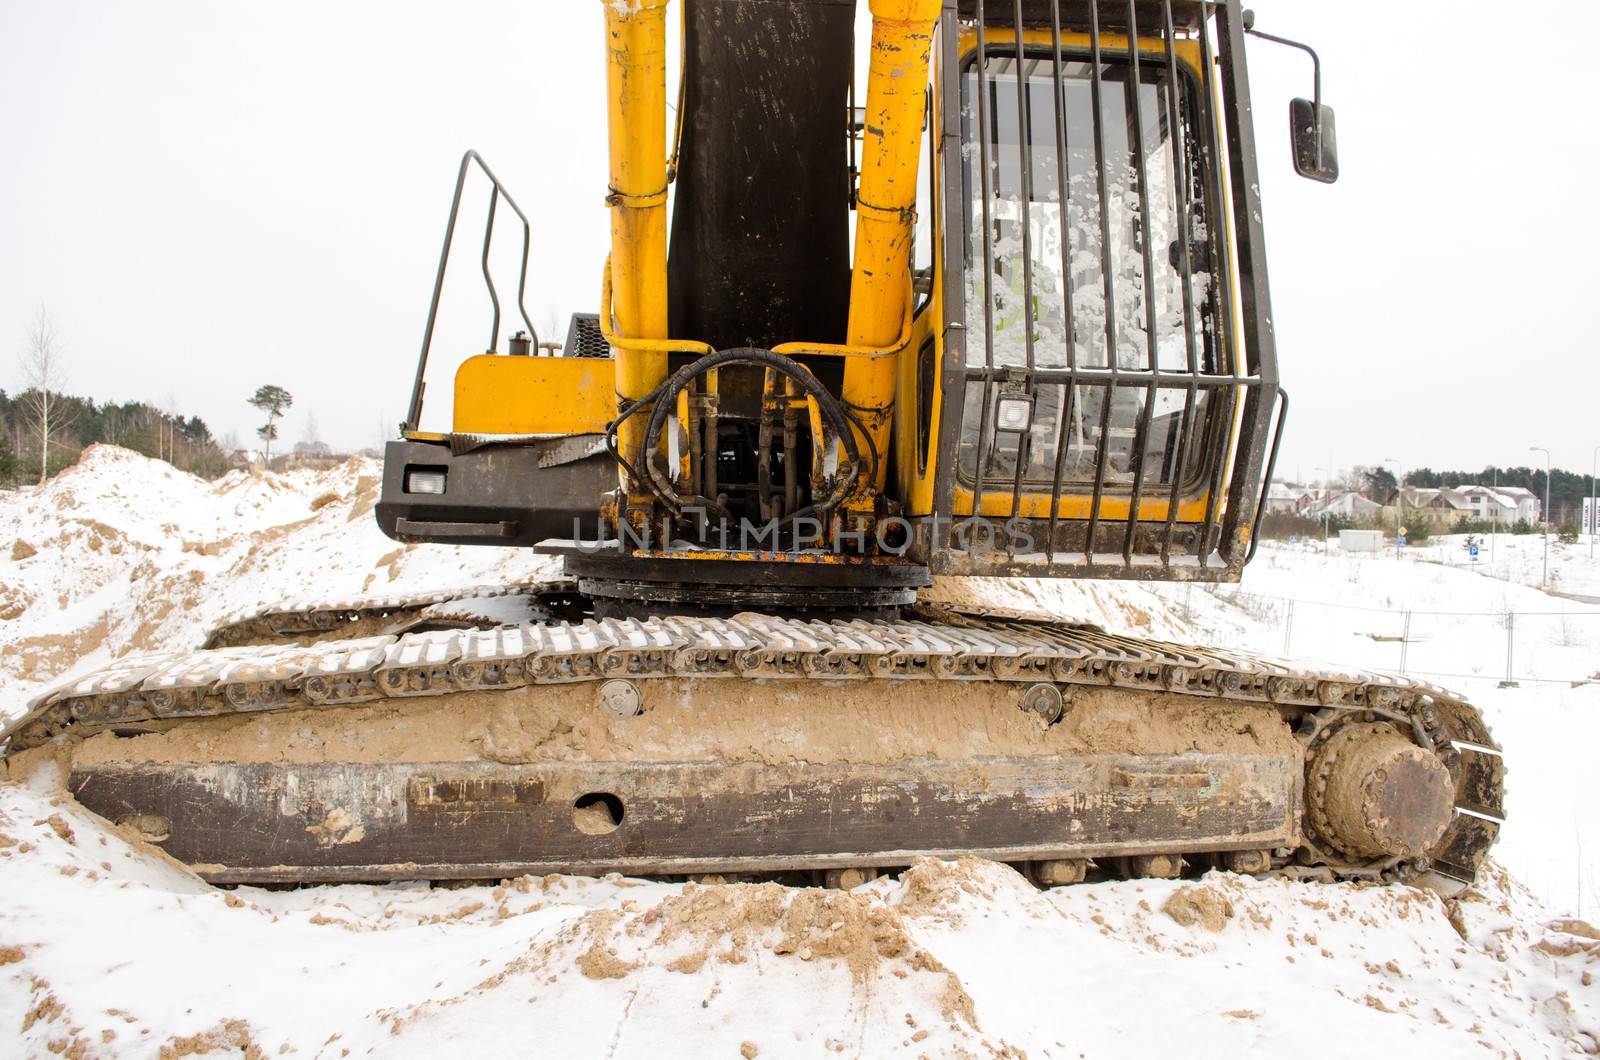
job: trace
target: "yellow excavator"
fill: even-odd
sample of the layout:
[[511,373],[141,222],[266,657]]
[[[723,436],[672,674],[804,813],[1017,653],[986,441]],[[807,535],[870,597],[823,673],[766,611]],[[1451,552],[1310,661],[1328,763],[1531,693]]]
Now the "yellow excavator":
[[[1016,864],[1040,884],[1225,869],[1317,879],[1472,879],[1502,822],[1503,761],[1477,710],[1452,693],[1409,680],[1115,635],[1088,623],[985,605],[970,578],[1237,581],[1249,560],[1286,410],[1272,325],[1245,41],[1254,21],[1236,0],[869,0],[870,41],[858,41],[855,0],[681,0],[676,105],[668,106],[668,0],[607,0],[597,12],[607,81],[611,244],[595,313],[573,315],[564,343],[538,336],[523,306],[530,221],[476,153],[462,159],[406,423],[386,449],[378,524],[395,540],[533,549],[560,559],[559,576],[428,596],[294,601],[226,623],[197,651],[129,658],[48,692],[3,734],[6,754],[63,760],[74,796],[220,883],[493,878],[548,871],[732,878],[760,875],[849,886],[922,856],[977,855]],[[467,182],[487,187],[483,266],[493,316],[486,351],[459,359],[446,431],[422,429],[429,354]],[[1294,168],[1317,181],[1337,177],[1334,123],[1319,92],[1290,106]],[[489,262],[497,209],[521,220],[520,325],[506,326]]]

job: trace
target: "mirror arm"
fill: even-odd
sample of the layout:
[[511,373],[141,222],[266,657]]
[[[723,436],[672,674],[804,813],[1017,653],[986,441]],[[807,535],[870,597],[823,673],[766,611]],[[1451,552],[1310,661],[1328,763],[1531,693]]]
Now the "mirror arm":
[[1321,158],[1322,136],[1320,83],[1320,60],[1315,50],[1305,44],[1258,30],[1253,27],[1253,12],[1247,13],[1246,33],[1274,43],[1302,50],[1310,56],[1313,64],[1314,91],[1313,96],[1313,129],[1316,157]]

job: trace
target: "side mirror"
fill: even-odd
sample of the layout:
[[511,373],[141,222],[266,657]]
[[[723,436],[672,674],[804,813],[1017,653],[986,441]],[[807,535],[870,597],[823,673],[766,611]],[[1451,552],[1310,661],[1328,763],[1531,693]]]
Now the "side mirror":
[[1329,106],[1301,98],[1295,98],[1290,105],[1291,138],[1294,168],[1300,176],[1324,183],[1334,183],[1339,175],[1334,110]]
[[1324,183],[1335,183],[1339,174],[1333,109],[1321,103],[1320,60],[1314,50],[1305,44],[1254,29],[1254,12],[1243,11],[1242,23],[1245,33],[1305,52],[1313,60],[1313,100],[1294,98],[1290,104],[1291,138],[1294,168],[1300,176]]

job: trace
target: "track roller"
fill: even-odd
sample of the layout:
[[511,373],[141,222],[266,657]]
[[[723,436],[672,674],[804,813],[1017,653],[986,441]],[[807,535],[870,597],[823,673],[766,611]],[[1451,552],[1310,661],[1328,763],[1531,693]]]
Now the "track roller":
[[1036,885],[1043,887],[1050,887],[1074,884],[1083,882],[1093,862],[1087,859],[1056,859],[1030,862],[1027,867],[1029,876]]
[[1126,878],[1146,878],[1175,879],[1181,876],[1185,866],[1185,859],[1179,855],[1173,854],[1131,856],[1121,859],[1122,875]]
[[867,867],[853,867],[849,868],[827,870],[824,875],[825,886],[830,889],[851,890],[875,879],[881,874],[878,869]]

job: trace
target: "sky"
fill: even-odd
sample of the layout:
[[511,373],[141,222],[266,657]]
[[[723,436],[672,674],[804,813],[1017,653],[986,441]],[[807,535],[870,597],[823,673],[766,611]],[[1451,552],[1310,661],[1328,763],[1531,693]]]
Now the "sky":
[[[599,0],[552,3],[283,2],[269,5],[171,0],[141,3],[0,1],[0,386],[16,389],[30,319],[44,305],[63,342],[71,392],[168,404],[206,419],[217,435],[252,439],[258,415],[245,401],[264,382],[296,395],[281,436],[302,440],[313,416],[319,438],[343,450],[377,445],[405,414],[457,165],[465,148],[479,149],[532,222],[527,312],[542,338],[562,339],[569,313],[595,310],[607,244],[603,21]],[[1376,8],[1292,0],[1262,0],[1257,28],[1313,44],[1323,57],[1323,98],[1336,109],[1342,178],[1330,187],[1296,178],[1288,161],[1288,99],[1311,94],[1310,63],[1303,53],[1253,39],[1249,54],[1281,375],[1294,400],[1280,467],[1290,477],[1391,459],[1407,467],[1539,464],[1531,445],[1550,447],[1557,466],[1588,470],[1600,429],[1590,410],[1600,387],[1593,309],[1600,230],[1592,164],[1600,157],[1600,68],[1545,46],[1506,68],[1513,14],[1535,40],[1586,24],[1577,0],[1391,4]],[[488,308],[476,262],[485,198],[469,195],[441,316],[425,426],[443,426],[453,363],[485,346]],[[513,302],[520,231],[502,224],[493,256],[507,312]]]

